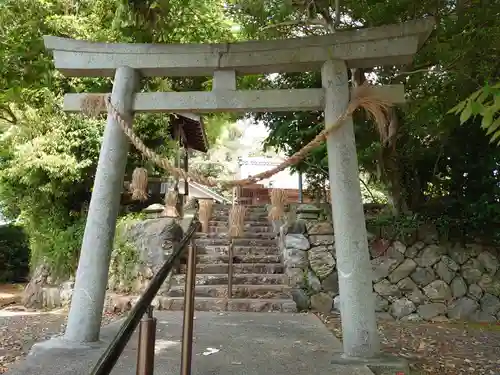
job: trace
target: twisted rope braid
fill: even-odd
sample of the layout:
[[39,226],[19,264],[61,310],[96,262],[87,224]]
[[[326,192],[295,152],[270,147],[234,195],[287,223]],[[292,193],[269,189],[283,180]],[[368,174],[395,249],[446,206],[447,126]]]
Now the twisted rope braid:
[[386,137],[389,115],[389,108],[394,104],[389,99],[378,96],[373,91],[371,86],[365,84],[354,88],[351,100],[346,109],[337,119],[333,124],[327,126],[310,142],[279,165],[273,168],[244,179],[220,181],[212,177],[205,177],[191,171],[187,172],[180,168],[173,166],[167,159],[162,157],[145,145],[142,141],[134,132],[131,125],[124,119],[120,113],[112,103],[109,94],[105,99],[105,104],[109,113],[118,123],[132,144],[147,158],[177,178],[181,178],[187,181],[191,180],[204,185],[211,187],[219,185],[227,189],[237,186],[243,186],[253,184],[259,181],[269,178],[291,166],[297,164],[302,160],[314,149],[321,145],[331,133],[338,129],[353,112],[359,108],[364,109],[375,121],[382,138]]

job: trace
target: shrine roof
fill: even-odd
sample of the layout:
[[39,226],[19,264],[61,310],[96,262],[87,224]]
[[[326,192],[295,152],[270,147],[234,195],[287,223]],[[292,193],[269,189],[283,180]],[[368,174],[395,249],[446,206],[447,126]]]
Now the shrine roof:
[[[185,135],[186,141],[186,147],[189,149],[196,150],[205,153],[207,152],[209,147],[208,140],[206,135],[204,123],[202,117],[194,114],[188,113],[179,113],[170,115],[171,121],[179,124],[182,129]],[[170,135],[173,136],[173,129],[171,126]]]

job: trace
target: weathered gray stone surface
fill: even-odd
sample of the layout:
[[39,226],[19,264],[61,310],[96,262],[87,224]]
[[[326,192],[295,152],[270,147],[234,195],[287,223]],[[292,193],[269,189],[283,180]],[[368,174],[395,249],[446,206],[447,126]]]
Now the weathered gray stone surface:
[[333,306],[333,297],[327,293],[321,292],[312,296],[311,297],[311,308],[316,311],[320,312],[327,313],[331,311]]
[[393,317],[397,319],[400,319],[410,314],[416,310],[416,308],[413,302],[406,298],[402,298],[400,299],[396,299],[392,304],[390,308],[390,312]]
[[319,234],[317,235],[309,235],[309,238],[311,246],[326,245],[333,245],[334,243],[334,236],[329,234]]
[[418,289],[418,286],[414,283],[412,279],[408,277],[405,278],[401,280],[396,284],[399,289],[400,290],[404,293],[412,292],[413,291]]
[[467,294],[467,285],[462,277],[458,276],[452,280],[451,285],[452,294],[454,298],[459,298]]
[[414,244],[408,247],[407,248],[404,254],[407,258],[415,258],[420,251],[426,246],[424,242],[420,241],[419,241]]
[[424,267],[429,267],[433,265],[439,261],[444,252],[443,248],[437,245],[430,245],[423,249],[420,255],[416,260],[419,266]]
[[405,259],[399,266],[395,268],[393,272],[389,275],[389,281],[393,283],[396,283],[404,278],[408,276],[416,269],[417,265],[412,259]]
[[384,297],[390,297],[388,296],[399,297],[401,294],[401,292],[397,286],[397,285],[391,283],[386,279],[385,279],[375,284],[374,283],[374,288],[375,292]]
[[297,306],[298,311],[308,310],[310,306],[310,299],[306,292],[302,289],[293,289],[291,293],[292,297],[295,302]]
[[296,268],[307,268],[308,262],[307,252],[303,250],[294,248],[286,248],[284,251],[284,261],[285,267]]
[[388,310],[389,306],[389,301],[381,296],[379,294],[375,293],[375,299],[376,311],[379,312],[384,312]]
[[487,293],[481,298],[480,302],[481,310],[487,313],[492,315],[496,315],[500,310],[500,299],[493,295]]
[[469,258],[470,260],[470,254],[465,251],[463,247],[462,247],[457,244],[449,249],[448,252],[449,256],[456,262],[460,265],[462,265],[466,263]]
[[[403,243],[395,240],[381,255],[371,250],[372,277],[376,311],[382,313],[390,313],[394,318],[409,321],[430,321],[452,319],[469,319],[477,321],[490,321],[494,318],[500,321],[500,272],[499,267],[500,251],[475,244],[443,246],[436,243],[426,243],[423,239],[412,243]],[[286,255],[291,249],[282,249],[288,275],[292,274],[290,285],[296,288],[305,290],[303,294],[297,292],[295,300],[303,305],[308,304],[310,299],[318,307],[325,309],[330,303],[330,296],[334,301],[334,308],[338,308],[340,302],[335,248],[330,224],[316,221],[306,224],[307,229],[314,231],[314,235],[303,232],[301,240],[308,239],[309,243],[301,246],[309,250],[292,250],[295,259],[292,263]],[[426,240],[428,242],[435,235],[431,231]]]
[[306,234],[307,232],[306,222],[302,220],[297,220],[285,226],[284,230],[284,234]]
[[448,311],[448,316],[453,319],[466,319],[470,317],[474,313],[475,313],[479,306],[477,302],[467,297],[462,297],[451,305]]
[[[132,267],[123,263],[127,260],[120,259],[120,245],[116,245],[112,253],[108,286],[110,290],[123,293],[132,292],[142,292],[147,286],[149,281],[164,263],[167,258],[173,251],[173,244],[180,241],[183,235],[183,231],[180,225],[176,223],[174,219],[168,218],[157,218],[138,221],[121,230],[119,235],[123,237],[114,243],[124,243],[131,247],[131,250],[135,252],[138,261],[129,273],[124,272],[124,267]],[[165,293],[170,288],[171,274],[166,280],[160,292]]]
[[478,300],[482,297],[483,293],[484,293],[482,289],[479,285],[475,284],[470,284],[468,290],[468,296],[472,297],[473,299]]
[[371,260],[372,266],[373,282],[377,282],[387,277],[392,270],[398,266],[398,260],[390,258],[385,256],[381,256]]
[[318,277],[313,271],[314,270],[309,270],[307,276],[307,284],[310,289],[314,292],[320,292],[321,290],[321,282]]
[[452,295],[451,290],[449,286],[445,281],[441,280],[436,280],[426,286],[423,290],[426,295],[431,301],[436,302],[447,301],[451,300]]
[[322,282],[322,289],[328,292],[332,292],[334,295],[338,294],[339,290],[338,273],[336,272],[331,272]]
[[424,268],[418,267],[415,271],[415,272],[411,274],[411,277],[414,282],[420,286],[423,287],[427,285],[436,279],[436,276],[432,268]]
[[[264,374],[287,375],[310,375],[313,368],[316,373],[326,374],[361,375],[370,372],[351,372],[349,367],[340,367],[331,363],[331,357],[342,352],[341,343],[331,333],[318,318],[311,314],[243,313],[196,312],[195,333],[196,338],[193,349],[193,375],[220,374],[235,374],[258,375]],[[30,356],[9,371],[8,375],[87,375],[118,330],[123,320],[102,329],[103,344],[92,349],[55,349],[42,351]],[[182,312],[155,312],[157,320],[155,367],[155,374],[175,375],[180,373],[181,336],[182,332]],[[111,375],[136,375],[137,341],[137,329],[129,344],[124,351]]]
[[467,280],[468,283],[476,283],[480,280],[483,273],[484,269],[481,264],[478,260],[473,258],[466,262],[462,267],[462,273],[463,277]]
[[496,273],[500,266],[498,258],[497,258],[487,251],[484,251],[479,254],[477,259],[481,265],[485,269],[488,274],[492,276]]
[[310,249],[308,253],[309,264],[312,270],[320,279],[324,279],[331,274],[334,269],[336,263],[332,253],[326,246],[318,246]]
[[306,251],[304,250],[309,250],[310,246],[309,241],[303,234],[287,234],[285,237],[285,247],[288,249],[294,249],[301,250]]
[[441,261],[436,264],[435,269],[436,272],[439,277],[447,283],[450,283],[453,279],[455,275],[455,271],[451,270],[443,261]]
[[460,265],[459,265],[450,257],[446,255],[444,255],[441,257],[441,261],[451,270],[455,272],[459,271],[460,269]]
[[431,303],[427,304],[421,305],[418,308],[418,314],[425,320],[430,320],[435,317],[439,315],[447,313],[446,312],[446,305],[443,303]]

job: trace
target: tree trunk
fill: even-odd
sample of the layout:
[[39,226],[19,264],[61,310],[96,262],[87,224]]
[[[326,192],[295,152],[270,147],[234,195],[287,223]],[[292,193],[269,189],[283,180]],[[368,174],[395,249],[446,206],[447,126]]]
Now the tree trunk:
[[395,136],[400,126],[397,112],[393,107],[390,111],[390,132],[391,137],[386,143],[382,145],[380,157],[382,179],[388,188],[389,196],[389,200],[391,205],[392,211],[395,216],[408,212],[408,207],[406,203],[405,196],[406,196],[402,182],[402,177],[401,164],[396,145],[396,138]]

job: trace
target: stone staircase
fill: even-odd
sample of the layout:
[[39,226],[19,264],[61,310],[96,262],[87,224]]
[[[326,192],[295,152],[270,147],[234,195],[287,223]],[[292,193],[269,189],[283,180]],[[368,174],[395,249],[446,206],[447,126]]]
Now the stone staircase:
[[[245,232],[242,237],[234,240],[233,257],[233,277],[232,298],[228,298],[228,255],[230,240],[227,234],[230,205],[215,205],[209,228],[209,233],[196,233],[195,242],[197,253],[197,270],[195,292],[195,309],[201,311],[255,311],[292,312],[296,311],[296,306],[290,294],[276,237],[267,218],[267,212],[265,206],[248,206],[245,222]],[[183,308],[184,289],[186,266],[181,264],[180,273],[173,276],[172,286],[166,297],[162,298],[162,309],[178,310]]]

